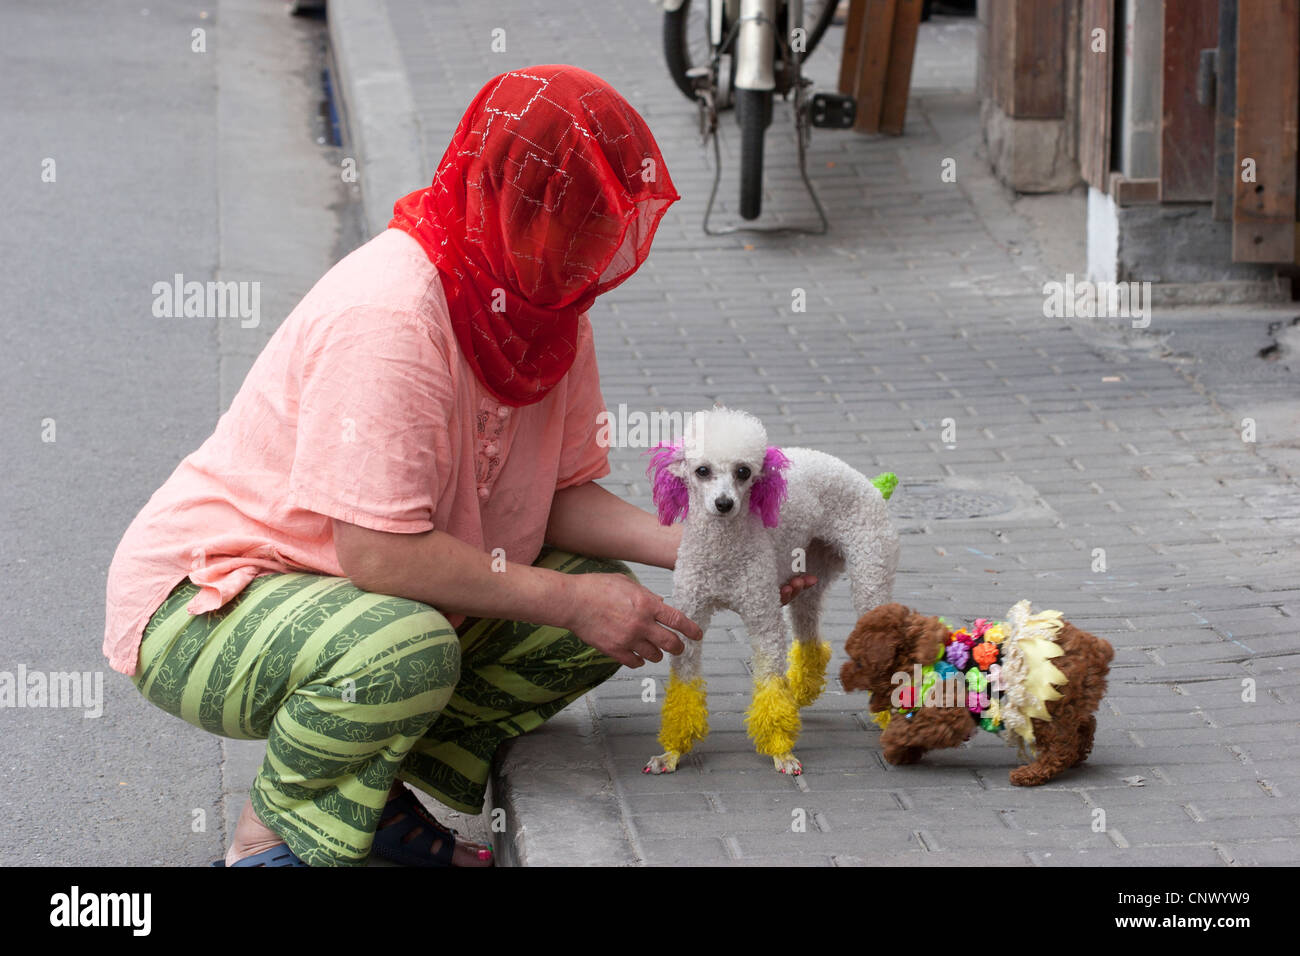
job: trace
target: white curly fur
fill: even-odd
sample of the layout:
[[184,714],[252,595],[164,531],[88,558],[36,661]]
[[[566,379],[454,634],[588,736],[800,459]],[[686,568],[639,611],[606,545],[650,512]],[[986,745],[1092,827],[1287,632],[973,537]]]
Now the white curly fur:
[[[796,641],[816,643],[824,591],[846,570],[858,617],[890,599],[899,553],[899,538],[889,519],[885,500],[869,479],[839,459],[808,448],[782,448],[791,465],[784,470],[788,493],[776,528],[765,527],[760,517],[749,512],[749,493],[762,467],[767,446],[766,431],[758,419],[743,411],[722,408],[695,413],[686,425],[682,460],[668,467],[689,485],[689,506],[673,578],[673,603],[704,630],[717,609],[730,609],[739,614],[751,638],[754,681],[786,673],[788,638],[787,623],[780,604],[779,588],[795,574],[815,575],[818,583],[799,594],[786,608]],[[700,676],[702,642],[686,641],[686,651],[672,659],[672,671],[687,683]],[[649,772],[662,772],[677,763],[661,754],[646,767]],[[806,557],[802,571],[794,571],[796,549],[802,549]],[[727,498],[733,505],[723,512]],[[707,478],[697,471],[707,467]]]

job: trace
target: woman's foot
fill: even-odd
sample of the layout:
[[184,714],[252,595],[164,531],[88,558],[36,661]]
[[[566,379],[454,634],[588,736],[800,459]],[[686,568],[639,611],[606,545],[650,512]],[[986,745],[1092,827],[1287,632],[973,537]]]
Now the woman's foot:
[[[492,847],[465,840],[453,834],[451,830],[431,815],[419,802],[418,798],[399,781],[395,782],[389,794],[389,802],[406,796],[412,806],[411,810],[419,820],[402,839],[402,845],[432,840],[428,850],[430,857],[446,856],[445,841],[451,841],[452,848],[450,866],[487,867],[494,865]],[[381,820],[378,829],[382,831],[407,819],[407,809],[403,807],[387,819]]]
[[[403,840],[406,844],[422,836],[426,826],[435,833],[429,851],[431,856],[437,855],[442,848],[444,840],[452,840],[454,845],[452,855],[451,866],[493,866],[493,855],[490,847],[458,838],[420,806],[421,826],[413,827]],[[236,827],[225,861],[227,867],[246,857],[286,843],[281,837],[265,825],[255,814],[250,801],[245,804]],[[398,823],[406,817],[405,811],[401,811],[379,824],[381,828]],[[395,783],[389,795],[390,800],[403,795],[405,787],[400,781]],[[418,804],[418,799],[411,793],[411,800]]]
[[263,824],[253,811],[251,801],[247,801],[242,811],[233,836],[232,843],[225,857],[225,863],[228,868],[241,859],[285,843],[281,837]]

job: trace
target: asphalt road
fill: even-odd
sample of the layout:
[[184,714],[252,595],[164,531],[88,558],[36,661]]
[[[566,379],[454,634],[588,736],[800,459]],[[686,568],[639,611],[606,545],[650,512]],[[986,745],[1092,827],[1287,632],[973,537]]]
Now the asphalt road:
[[[102,676],[102,716],[85,717],[85,708],[0,708],[0,864],[189,864],[223,854],[228,822],[259,758],[254,745],[231,745],[154,709],[101,655],[106,571],[122,531],[178,462],[205,439],[267,337],[314,280],[360,237],[349,227],[355,190],[340,177],[340,150],[319,143],[324,25],[286,16],[282,4],[229,0],[199,9],[169,4],[25,1],[5,3],[0,20],[0,210],[0,461],[4,461],[0,558],[6,599],[0,612],[0,672],[88,672]],[[261,319],[157,317],[153,286],[180,274],[187,280],[258,282]]]

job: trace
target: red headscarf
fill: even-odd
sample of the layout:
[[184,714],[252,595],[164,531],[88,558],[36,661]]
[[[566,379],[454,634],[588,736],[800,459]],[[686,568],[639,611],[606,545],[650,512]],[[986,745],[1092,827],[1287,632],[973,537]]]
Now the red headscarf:
[[644,262],[660,217],[678,197],[647,124],[615,90],[597,76],[574,66],[546,65],[508,72],[489,81],[470,104],[445,152],[432,184],[397,201],[390,225],[415,236],[439,271],[458,343],[481,383],[502,402],[519,407],[540,401],[567,372],[575,358],[578,320],[598,295],[619,285]]

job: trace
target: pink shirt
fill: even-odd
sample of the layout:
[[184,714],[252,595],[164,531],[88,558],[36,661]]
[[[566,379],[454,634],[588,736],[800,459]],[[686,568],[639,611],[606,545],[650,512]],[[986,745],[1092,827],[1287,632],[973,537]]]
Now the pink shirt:
[[504,406],[483,388],[463,358],[450,324],[438,273],[414,238],[391,228],[347,256],[320,279],[271,338],[210,438],[182,462],[127,529],[108,572],[104,652],[114,670],[134,675],[143,628],[170,591],[186,576],[203,589],[186,608],[194,615],[224,606],[257,575],[294,570],[342,576],[333,541],[331,518],[380,531],[414,533],[438,529],[488,552],[501,547],[508,561],[531,564],[540,552],[554,490],[608,475],[607,450],[597,440],[599,413],[605,410],[588,318],[580,318],[577,359],[565,377],[541,402],[523,407]]

